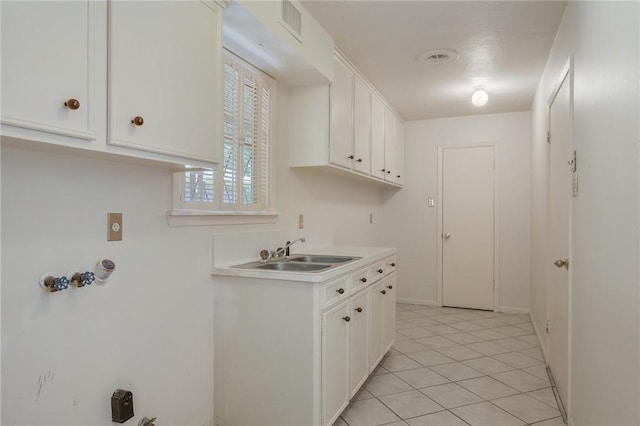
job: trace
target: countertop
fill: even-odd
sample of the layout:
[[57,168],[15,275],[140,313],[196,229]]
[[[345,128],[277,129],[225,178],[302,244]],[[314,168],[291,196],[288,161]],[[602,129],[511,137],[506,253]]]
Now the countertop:
[[388,257],[395,255],[397,249],[388,247],[364,247],[342,246],[327,246],[297,251],[292,251],[291,256],[308,255],[331,255],[361,257],[361,259],[343,264],[329,269],[315,272],[284,271],[232,268],[232,266],[260,260],[259,258],[243,259],[218,265],[214,264],[211,275],[218,276],[225,276],[255,278],[316,283],[329,280],[354,271],[372,263],[383,260]]

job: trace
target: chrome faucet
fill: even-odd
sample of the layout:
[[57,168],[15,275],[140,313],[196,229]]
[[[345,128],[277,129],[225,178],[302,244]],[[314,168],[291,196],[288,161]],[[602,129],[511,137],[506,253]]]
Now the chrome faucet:
[[300,242],[304,243],[306,241],[305,237],[302,237],[297,239],[292,242],[291,241],[287,241],[285,246],[284,249],[285,253],[285,257],[288,259],[290,256],[290,247],[295,244],[295,243]]

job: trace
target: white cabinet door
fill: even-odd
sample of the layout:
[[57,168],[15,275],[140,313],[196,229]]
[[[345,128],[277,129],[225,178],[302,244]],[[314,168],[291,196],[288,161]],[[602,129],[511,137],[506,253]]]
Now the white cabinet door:
[[395,168],[396,146],[395,142],[396,138],[395,126],[397,120],[393,112],[389,109],[385,107],[384,116],[384,144],[385,148],[384,150],[385,154],[384,167],[385,172],[384,177],[385,181],[391,182],[395,182],[395,173],[394,175]]
[[371,165],[371,92],[362,79],[356,76],[354,90],[354,151],[353,170],[370,175]]
[[110,1],[109,80],[109,143],[184,158],[212,163],[219,162],[222,129],[221,19],[223,11],[214,3],[190,0],[178,2],[152,1]]
[[53,2],[1,1],[1,85],[2,89],[1,104],[1,123],[20,127],[89,140],[94,139],[94,69],[95,5],[93,1],[59,1]]
[[396,156],[395,161],[396,167],[395,178],[395,182],[400,185],[404,185],[405,176],[404,163],[404,151],[405,147],[404,132],[404,123],[397,119],[396,126]]
[[382,280],[377,283],[369,287],[369,299],[371,304],[369,316],[370,332],[370,356],[369,358],[370,364],[369,368],[370,372],[374,370],[384,355],[382,343],[383,335],[383,308],[384,296],[381,292],[383,288],[384,280]]
[[385,108],[381,99],[374,94],[372,94],[371,119],[371,130],[372,134],[371,139],[371,176],[384,180],[385,174],[384,170],[385,166]]
[[393,343],[395,338],[395,310],[396,306],[395,301],[396,290],[395,285],[397,275],[393,274],[384,280],[380,293],[382,296],[382,345],[383,353],[387,352]]
[[322,421],[323,425],[330,425],[349,402],[349,327],[352,315],[349,311],[349,301],[345,302],[322,314]]
[[330,139],[329,160],[332,164],[352,169],[354,155],[353,148],[353,104],[354,82],[354,74],[340,60],[334,59],[334,79],[330,87]]
[[353,397],[369,374],[369,364],[368,360],[369,348],[369,324],[368,315],[369,313],[368,292],[364,290],[351,299],[350,306],[351,327],[350,332],[350,397]]

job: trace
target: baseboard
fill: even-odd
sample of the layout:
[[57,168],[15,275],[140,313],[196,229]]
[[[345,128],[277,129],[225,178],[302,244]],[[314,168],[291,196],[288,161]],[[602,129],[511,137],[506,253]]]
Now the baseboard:
[[542,334],[540,332],[532,315],[533,314],[529,314],[532,325],[539,345],[544,359],[545,361],[545,365],[549,365],[546,359],[546,347],[542,338]]
[[432,306],[438,306],[437,302],[429,300],[409,299],[400,298],[396,298],[396,302],[398,303],[411,304],[419,305]]
[[506,306],[501,306],[498,308],[498,312],[500,312],[512,314],[529,314],[529,309],[525,308],[514,307]]

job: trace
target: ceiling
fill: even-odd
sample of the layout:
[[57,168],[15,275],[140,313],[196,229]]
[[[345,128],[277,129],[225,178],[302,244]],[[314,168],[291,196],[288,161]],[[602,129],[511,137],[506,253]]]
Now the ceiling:
[[[372,1],[301,0],[303,5],[334,39],[337,46],[373,84],[397,110],[405,120],[409,120],[529,110],[539,80],[566,6],[566,1]],[[424,52],[446,48],[459,52],[459,60],[443,63],[421,63],[416,59]],[[483,107],[474,107],[469,100],[476,87],[483,87],[489,93],[489,102]]]

